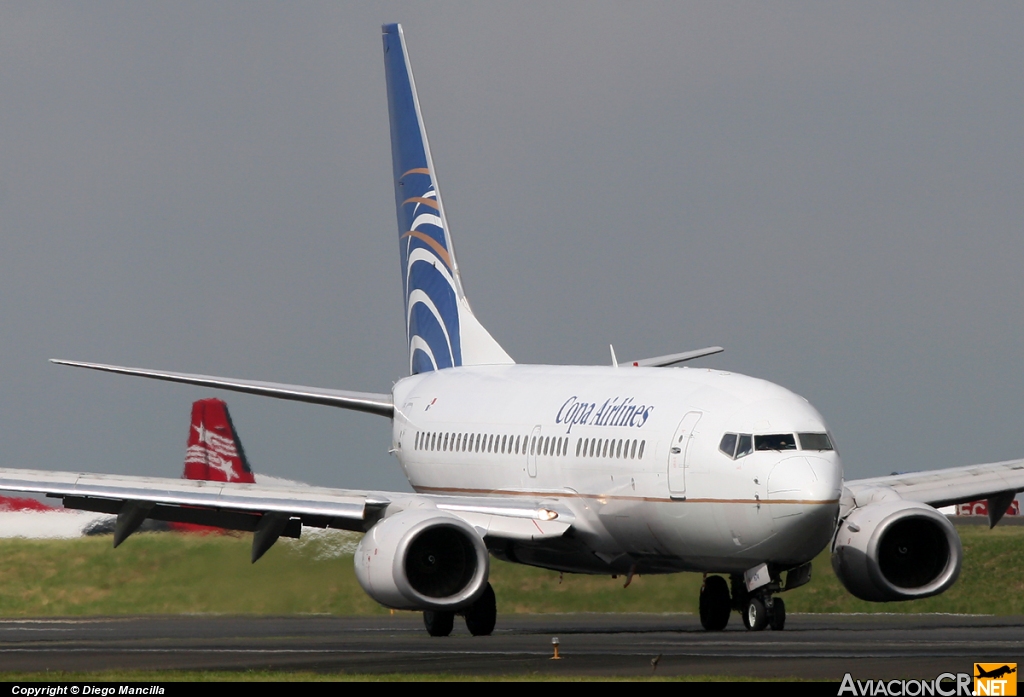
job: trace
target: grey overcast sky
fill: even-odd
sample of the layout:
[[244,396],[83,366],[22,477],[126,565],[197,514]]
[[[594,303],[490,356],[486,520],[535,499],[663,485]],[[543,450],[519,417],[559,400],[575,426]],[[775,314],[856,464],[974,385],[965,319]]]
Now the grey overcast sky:
[[[482,322],[519,362],[606,363],[611,342],[621,357],[654,355],[721,343],[727,353],[697,363],[766,378],[806,396],[833,428],[850,477],[1024,457],[1024,39],[1024,5],[944,3],[260,2],[176,2],[3,3],[0,7],[0,432],[3,466],[175,476],[181,472],[190,403],[212,391],[52,366],[55,357],[382,392],[407,373],[380,24],[403,22],[467,291]],[[257,471],[328,486],[408,488],[388,448],[388,421],[334,409],[227,394],[235,422]]]

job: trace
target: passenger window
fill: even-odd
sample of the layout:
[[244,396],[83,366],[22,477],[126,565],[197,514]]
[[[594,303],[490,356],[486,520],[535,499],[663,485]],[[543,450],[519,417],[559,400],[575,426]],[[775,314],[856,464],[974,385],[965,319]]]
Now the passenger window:
[[732,433],[726,433],[722,438],[719,448],[721,452],[731,458],[734,458],[737,439],[737,435]]
[[642,459],[644,451],[645,443],[645,441],[641,441],[638,453],[638,459]]

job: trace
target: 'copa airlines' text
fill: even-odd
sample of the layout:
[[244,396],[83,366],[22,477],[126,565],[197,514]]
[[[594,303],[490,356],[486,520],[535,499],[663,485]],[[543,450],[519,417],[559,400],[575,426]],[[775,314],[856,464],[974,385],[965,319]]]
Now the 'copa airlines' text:
[[570,433],[573,426],[578,425],[634,427],[639,428],[643,426],[654,407],[641,404],[634,404],[632,396],[622,399],[618,397],[607,399],[599,408],[597,403],[579,401],[578,396],[572,396],[561,406],[554,422],[567,425],[566,433]]

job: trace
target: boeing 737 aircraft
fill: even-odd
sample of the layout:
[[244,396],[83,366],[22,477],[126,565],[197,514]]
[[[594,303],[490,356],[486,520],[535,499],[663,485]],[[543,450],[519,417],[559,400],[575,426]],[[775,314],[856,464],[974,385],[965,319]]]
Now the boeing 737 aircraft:
[[718,347],[599,366],[517,365],[476,318],[465,295],[425,130],[401,26],[382,27],[410,375],[395,383],[390,393],[375,394],[67,361],[56,363],[369,412],[392,421],[392,449],[416,494],[0,469],[0,490],[35,491],[61,498],[65,507],[117,514],[116,546],[148,518],[254,531],[252,558],[256,560],[282,536],[298,537],[304,526],[364,531],[354,559],[358,580],[370,597],[390,608],[422,611],[430,635],[447,635],[460,614],[473,634],[488,635],[496,623],[495,597],[488,580],[489,556],[564,572],[632,575],[688,571],[706,574],[699,601],[701,622],[707,630],[723,630],[735,609],[749,629],[784,628],[786,611],[779,594],[810,581],[810,560],[831,543],[834,571],[853,595],[872,601],[904,600],[940,594],[954,583],[961,568],[962,548],[955,529],[935,507],[986,497],[993,526],[1024,483],[1024,460],[844,482],[841,460],[824,419],[804,398],[767,381],[723,371],[668,367],[722,350]]

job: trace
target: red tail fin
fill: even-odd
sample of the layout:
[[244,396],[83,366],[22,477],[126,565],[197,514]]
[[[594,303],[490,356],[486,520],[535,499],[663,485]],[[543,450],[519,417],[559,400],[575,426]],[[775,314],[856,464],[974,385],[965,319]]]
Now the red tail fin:
[[247,483],[255,483],[254,477],[239,439],[236,434],[225,402],[219,399],[206,399],[194,402],[192,412],[183,477],[187,479]]

